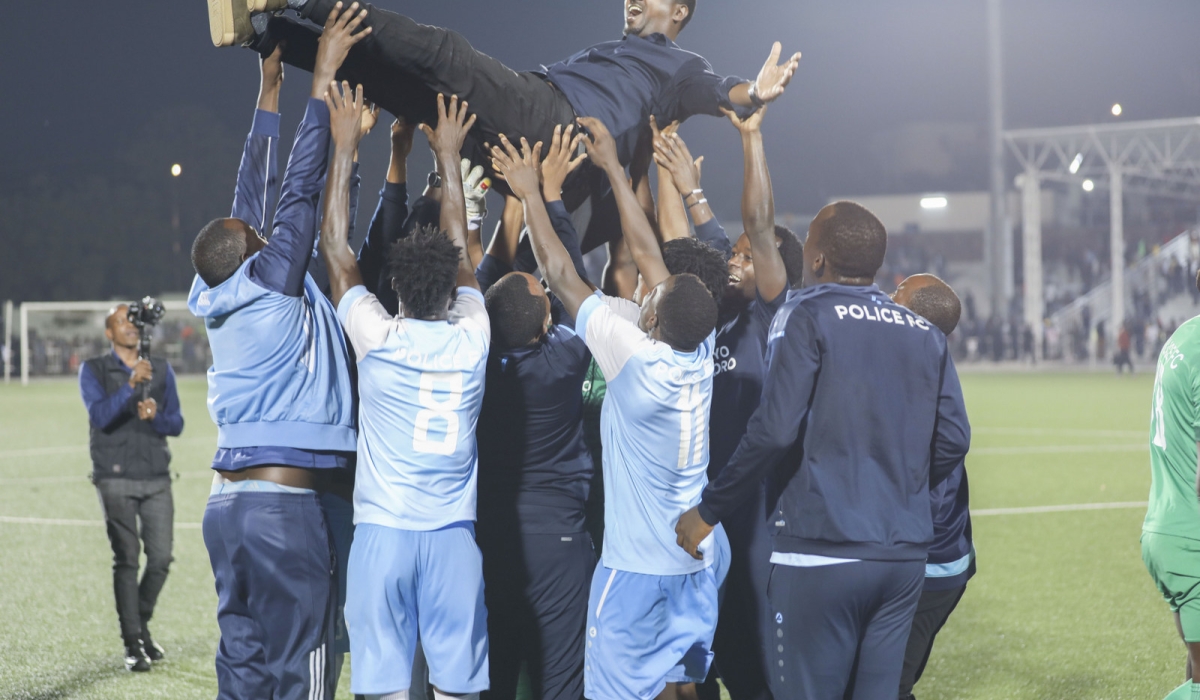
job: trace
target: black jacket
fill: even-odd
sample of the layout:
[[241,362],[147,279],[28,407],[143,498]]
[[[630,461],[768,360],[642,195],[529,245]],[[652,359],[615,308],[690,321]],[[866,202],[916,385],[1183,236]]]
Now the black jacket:
[[113,478],[148,479],[169,477],[170,455],[165,437],[180,435],[183,425],[173,373],[168,363],[161,358],[152,358],[153,377],[149,383],[149,398],[153,398],[158,406],[157,417],[151,421],[140,420],[137,415],[137,404],[142,398],[142,385],[135,388],[129,386],[130,369],[112,352],[86,361],[80,371],[81,392],[89,414],[91,455],[93,463],[93,480]]

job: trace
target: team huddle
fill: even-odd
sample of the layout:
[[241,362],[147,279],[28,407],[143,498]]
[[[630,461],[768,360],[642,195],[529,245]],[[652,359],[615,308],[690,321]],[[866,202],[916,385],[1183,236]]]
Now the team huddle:
[[[695,1],[626,0],[626,36],[532,75],[507,71],[451,33],[388,12],[321,0],[209,0],[214,42],[248,44],[262,55],[262,89],[240,166],[232,216],[209,223],[195,239],[190,310],[205,321],[213,354],[208,404],[219,430],[214,483],[202,525],[218,592],[220,698],[331,698],[349,652],[352,692],[371,698],[515,696],[523,671],[532,698],[580,699],[711,697],[718,675],[733,698],[910,698],[936,636],[974,572],[964,464],[971,432],[946,336],[958,322],[958,297],[935,276],[910,277],[891,298],[872,283],[886,252],[887,234],[877,217],[851,201],[829,205],[813,220],[805,242],[777,225],[762,130],[768,104],[783,94],[800,56],[780,62],[778,44],[755,82],[721,77],[673,41],[695,12]],[[743,233],[733,245],[707,204],[699,164],[676,129],[692,114],[726,115],[744,148]],[[387,182],[358,253],[351,249],[359,196],[358,149],[382,108],[394,114]],[[284,62],[313,71],[312,91],[281,182],[275,168]],[[437,167],[410,209],[406,165],[416,127],[427,135]],[[506,198],[500,224],[484,250],[481,230],[492,180]],[[594,285],[582,255],[595,244],[608,246],[609,265]],[[580,236],[578,210],[586,199],[593,211]],[[622,60],[647,71],[613,77]],[[621,96],[594,88],[624,81]]]

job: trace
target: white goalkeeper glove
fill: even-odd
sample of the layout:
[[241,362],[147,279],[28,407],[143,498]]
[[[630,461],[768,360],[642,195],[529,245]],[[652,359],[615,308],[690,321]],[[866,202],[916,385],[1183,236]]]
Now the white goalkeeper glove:
[[468,220],[485,218],[487,214],[486,203],[486,196],[491,186],[491,182],[489,178],[484,177],[484,169],[482,165],[472,168],[471,160],[463,158],[460,163],[466,210]]

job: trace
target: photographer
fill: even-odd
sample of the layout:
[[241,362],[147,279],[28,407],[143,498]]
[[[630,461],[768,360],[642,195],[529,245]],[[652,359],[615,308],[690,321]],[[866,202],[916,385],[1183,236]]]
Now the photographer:
[[[174,512],[169,471],[170,454],[165,437],[180,435],[184,425],[172,369],[164,359],[141,359],[142,334],[157,322],[154,305],[135,305],[133,314],[124,303],[113,309],[107,317],[105,335],[112,343],[112,352],[89,360],[80,367],[80,389],[89,417],[93,479],[103,508],[108,537],[114,553],[113,578],[117,610],[125,647],[125,666],[130,671],[150,671],[151,662],[163,658],[163,649],[152,641],[147,627],[157,598],[165,582],[171,560]],[[144,541],[147,563],[139,585],[138,578],[139,551]]]

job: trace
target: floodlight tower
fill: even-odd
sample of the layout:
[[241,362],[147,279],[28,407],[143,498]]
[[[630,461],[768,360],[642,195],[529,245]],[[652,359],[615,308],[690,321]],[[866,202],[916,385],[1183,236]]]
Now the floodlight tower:
[[[1002,26],[1001,0],[987,0],[989,95],[990,197],[990,211],[989,222],[985,232],[984,256],[988,279],[990,308],[993,314],[1004,314],[1013,292],[1014,275],[1012,233],[1006,214],[1006,199],[1004,129]],[[1040,323],[1040,319],[1026,319],[1026,323]]]

